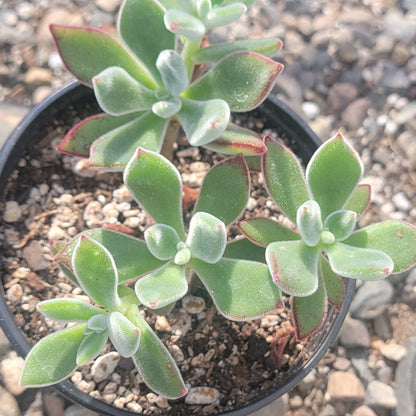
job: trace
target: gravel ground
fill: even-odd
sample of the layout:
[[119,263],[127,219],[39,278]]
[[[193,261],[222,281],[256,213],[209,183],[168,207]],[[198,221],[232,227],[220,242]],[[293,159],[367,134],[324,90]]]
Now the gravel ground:
[[[237,38],[247,36],[247,29],[252,36],[281,36],[285,46],[276,58],[286,65],[273,92],[299,112],[324,141],[340,130],[350,139],[363,158],[366,170],[365,181],[373,187],[371,210],[362,218],[362,223],[394,218],[416,223],[416,0],[288,0],[284,1],[261,0],[253,6],[249,16],[229,27],[221,28],[212,37],[216,41],[228,36]],[[280,415],[293,416],[415,416],[416,387],[416,270],[381,282],[358,285],[351,312],[343,327],[338,341],[318,367],[295,389],[282,399],[259,412],[256,416]],[[31,2],[18,0],[0,0],[0,119],[5,130],[16,123],[24,112],[70,78],[56,53],[47,29],[50,23],[81,24],[85,23],[95,26],[102,23],[113,24],[120,0],[35,0]],[[22,362],[0,334],[0,416],[20,415],[23,400],[32,404],[25,416],[89,415],[86,410],[70,406],[52,391],[24,392],[17,386],[16,377]]]

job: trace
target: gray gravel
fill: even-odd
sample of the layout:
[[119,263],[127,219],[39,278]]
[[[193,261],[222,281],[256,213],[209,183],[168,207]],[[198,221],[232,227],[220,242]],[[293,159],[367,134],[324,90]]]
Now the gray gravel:
[[[416,0],[288,0],[284,1],[260,0],[253,7],[249,15],[233,25],[218,29],[213,38],[217,41],[227,37],[245,37],[248,29],[252,36],[281,36],[285,46],[276,58],[286,65],[273,93],[299,112],[323,140],[340,130],[351,140],[363,158],[366,171],[365,181],[373,186],[372,207],[362,219],[362,225],[374,221],[394,218],[416,223]],[[258,416],[278,415],[295,416],[414,416],[416,389],[416,272],[412,271],[384,282],[359,285],[352,309],[337,343],[317,368],[296,388],[283,399],[254,414]],[[56,53],[47,29],[49,23],[82,24],[112,24],[121,0],[33,0],[0,0],[0,98],[1,144],[12,127],[28,109],[70,78]],[[32,392],[20,391],[15,380],[22,361],[12,350],[0,331],[0,416],[20,415],[24,406],[26,416],[66,415],[91,416],[88,411],[67,403],[52,391]],[[43,267],[37,248],[32,246],[27,254],[37,267]]]

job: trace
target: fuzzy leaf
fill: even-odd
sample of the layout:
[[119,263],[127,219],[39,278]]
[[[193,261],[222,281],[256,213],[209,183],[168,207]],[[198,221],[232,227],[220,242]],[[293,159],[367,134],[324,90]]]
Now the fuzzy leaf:
[[86,27],[77,27],[58,25],[51,25],[51,31],[60,54],[69,71],[78,79],[85,84],[92,86],[92,78],[99,73],[108,67],[117,66],[124,69],[134,78],[142,84],[151,89],[157,86],[153,78],[147,69],[136,59],[131,54],[122,44],[102,30]]
[[110,253],[104,246],[88,237],[85,234],[80,236],[79,240],[73,251],[72,262],[72,266],[75,274],[84,292],[95,302],[101,306],[112,310],[118,306],[120,301],[117,293],[118,275],[115,263]]
[[174,360],[165,346],[152,330],[143,317],[142,318],[137,310],[133,319],[129,316],[132,321],[141,331],[140,344],[136,353],[133,357],[133,360],[145,382],[149,387],[153,391],[164,396],[169,399],[175,399],[181,397],[187,393],[182,377]]
[[114,117],[106,114],[100,114],[89,117],[83,120],[72,128],[58,145],[57,150],[64,153],[80,157],[88,157],[90,152],[90,148],[93,142],[98,139],[103,135],[133,120],[138,117],[140,113],[134,113],[118,117]]
[[144,233],[144,237],[148,248],[151,253],[157,258],[161,260],[168,260],[174,258],[177,251],[177,245],[180,240],[178,235],[176,231],[171,227],[167,225],[163,224],[156,224],[146,229]]
[[51,385],[63,380],[71,374],[77,366],[76,358],[78,349],[84,337],[84,332],[85,324],[80,324],[49,335],[39,341],[30,351],[25,360],[24,366],[21,375],[20,384],[26,387],[41,387]]
[[136,282],[135,287],[136,294],[142,304],[150,308],[155,309],[162,308],[176,301],[181,298],[186,294],[188,287],[185,275],[185,271],[183,267],[170,263],[158,270],[143,277]]
[[299,234],[287,228],[276,221],[266,218],[250,218],[237,223],[240,229],[248,239],[249,239],[254,243],[264,247],[271,243],[278,241],[299,240],[300,238]]
[[172,98],[170,99],[164,100],[156,102],[152,107],[152,112],[159,117],[164,119],[168,119],[172,117],[179,112],[182,106],[182,101],[178,98]]
[[327,260],[321,255],[319,263],[319,271],[324,284],[326,290],[329,303],[331,304],[339,311],[341,310],[344,302],[345,292],[345,287],[342,279],[338,275],[333,272]]
[[184,91],[183,95],[188,98],[194,100],[208,100],[216,98],[226,101],[230,107],[232,111],[248,111],[253,109],[263,102],[273,87],[277,76],[283,70],[283,65],[261,55],[252,52],[240,51],[229,55],[220,61],[209,71]]
[[226,247],[223,257],[234,259],[238,259],[249,260],[259,262],[265,262],[265,248],[259,246],[254,244],[246,238],[240,238],[229,243]]
[[107,331],[107,314],[102,314],[100,315],[98,314],[93,316],[88,320],[86,328],[88,330],[98,332],[103,332]]
[[[204,179],[194,211],[195,212],[208,212],[228,225],[237,219],[245,208],[249,196],[250,186],[249,172],[243,157],[240,154],[222,161],[213,167],[207,174]],[[217,185],[221,183],[221,187]]]
[[149,111],[140,117],[116,129],[109,132],[94,142],[91,148],[88,163],[90,167],[98,169],[113,170],[118,171],[123,170],[127,163],[139,147],[156,152],[160,151],[168,123],[168,121],[160,118]]
[[182,182],[179,173],[172,163],[162,156],[153,152],[139,148],[135,153],[129,162],[124,172],[124,182],[140,205],[149,213],[156,223],[166,224],[172,226],[178,233],[180,239],[184,239],[184,233],[182,219]]
[[304,297],[313,294],[318,286],[318,266],[319,252],[317,248],[313,247],[309,247],[301,240],[297,241],[293,241],[275,242],[268,245],[266,249],[266,260],[274,282],[282,291],[294,296]]
[[175,36],[165,29],[163,18],[165,11],[161,5],[155,0],[125,0],[119,13],[118,28],[122,38],[129,48],[151,72],[155,79],[160,82],[160,75],[155,65],[159,53],[163,50],[175,48]]
[[366,280],[377,280],[385,278],[393,272],[394,265],[392,259],[385,253],[379,250],[349,246],[342,243],[335,243],[325,248],[325,252],[328,257],[332,270],[337,274],[344,277]]
[[319,147],[308,164],[306,171],[307,181],[310,187],[313,197],[318,203],[321,209],[323,218],[325,218],[331,213],[337,210],[342,209],[356,188],[362,176],[363,170],[363,165],[358,155],[355,151],[339,133],[338,135],[329,140]]
[[220,220],[211,214],[204,212],[196,212],[192,217],[190,222],[188,235],[186,243],[190,250],[192,258],[197,258],[211,264],[218,262],[221,258],[225,249],[227,238],[225,224]]
[[356,212],[358,216],[365,212],[368,207],[370,203],[371,188],[370,185],[365,184],[361,184],[356,188],[347,202],[343,208],[349,210]]
[[239,51],[249,51],[258,53],[271,58],[282,46],[282,41],[277,38],[260,38],[258,39],[253,39],[241,40],[233,42],[224,43],[220,43],[200,49],[192,56],[192,60],[195,64],[210,63],[215,63],[229,54]]
[[50,319],[58,321],[77,322],[86,321],[95,315],[105,313],[103,310],[94,306],[89,303],[77,299],[69,298],[58,298],[42,301],[37,304],[37,309],[45,316]]
[[207,29],[210,29],[221,26],[226,25],[238,19],[247,9],[244,3],[238,2],[233,2],[233,3],[220,7],[213,7],[207,14],[204,20]]
[[228,104],[224,101],[219,99],[215,99],[204,101],[195,101],[182,98],[182,107],[177,116],[184,130],[189,143],[194,146],[201,146],[211,142],[221,136],[228,125],[230,116],[230,110]]
[[407,270],[416,264],[416,229],[413,225],[398,221],[387,221],[377,224],[371,225],[353,233],[344,243],[350,245],[358,247],[380,250],[390,256],[394,263],[394,273],[402,272]]
[[192,265],[208,292],[211,296],[219,312],[229,319],[241,321],[259,318],[267,313],[275,311],[281,307],[281,296],[280,291],[273,283],[266,264],[244,260],[228,259],[223,258],[217,264],[208,264],[202,261],[195,259],[192,260]]
[[339,210],[332,213],[325,219],[324,223],[324,227],[334,235],[336,241],[340,241],[344,240],[349,237],[354,230],[356,225],[357,220],[357,216],[356,212],[348,210]]
[[150,110],[152,105],[157,101],[153,91],[144,86],[128,74],[124,69],[117,67],[109,67],[93,77],[93,84],[95,95],[100,106],[106,113],[115,116],[119,116],[139,111]]
[[297,212],[297,218],[296,223],[299,230],[300,235],[305,243],[306,244],[311,247],[316,246],[320,240],[321,235],[322,227],[321,211],[319,206],[316,201],[308,200],[300,206]]
[[324,286],[323,284],[319,284],[316,291],[311,295],[304,297],[291,297],[291,307],[293,318],[296,335],[298,340],[305,339],[317,331],[322,325],[325,319],[327,312],[327,297]]
[[119,283],[126,282],[155,270],[164,264],[164,263],[154,257],[147,248],[146,243],[139,239],[115,231],[103,229],[97,229],[93,230],[89,230],[77,236],[61,250],[54,259],[66,267],[72,269],[71,261],[74,249],[80,239],[80,236],[84,234],[101,244],[110,252],[114,260],[118,273]]
[[114,311],[109,314],[107,319],[108,333],[110,340],[119,354],[123,357],[131,357],[138,351],[140,340],[140,330],[129,320],[121,313],[117,311]]
[[76,361],[77,365],[81,365],[93,360],[99,355],[104,348],[108,340],[108,336],[107,333],[101,333],[93,332],[86,335],[82,341],[78,349],[77,354]]
[[193,16],[185,11],[177,9],[170,9],[165,13],[164,20],[165,26],[167,30],[177,35],[186,37],[190,40],[195,41],[202,38],[206,34],[206,29],[203,23],[197,18]]
[[159,55],[156,62],[156,65],[160,73],[165,89],[171,96],[176,97],[188,86],[188,78],[187,69],[183,60],[179,53],[174,50],[164,50]]
[[263,171],[265,178],[267,188],[270,195],[285,214],[294,224],[296,222],[297,211],[301,204],[310,199],[302,168],[298,160],[290,150],[270,137],[266,136],[265,141],[268,151],[262,156]]
[[266,152],[267,149],[259,135],[253,131],[243,128],[232,123],[229,123],[226,129],[219,138],[203,146],[213,151],[229,155],[239,154],[240,153],[246,156],[257,155],[261,155]]

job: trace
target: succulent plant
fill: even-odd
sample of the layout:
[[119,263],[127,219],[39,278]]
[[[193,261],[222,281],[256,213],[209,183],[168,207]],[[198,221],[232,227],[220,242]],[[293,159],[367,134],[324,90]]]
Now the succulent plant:
[[[341,135],[328,140],[315,153],[304,172],[299,161],[286,146],[268,136],[263,140],[255,133],[230,122],[230,113],[252,110],[266,98],[283,66],[270,58],[282,45],[277,38],[247,40],[207,45],[207,31],[235,20],[245,11],[250,2],[202,0],[125,0],[120,9],[117,28],[95,28],[51,25],[53,36],[65,64],[78,80],[93,88],[99,105],[104,112],[85,119],[71,129],[59,146],[60,151],[88,159],[87,166],[98,169],[122,171],[125,184],[137,202],[149,215],[154,223],[147,228],[142,239],[104,228],[84,231],[67,243],[53,242],[52,249],[63,272],[89,296],[90,302],[69,298],[47,300],[38,304],[38,310],[48,318],[68,324],[65,328],[46,337],[33,347],[25,361],[20,382],[26,386],[45,386],[63,380],[79,365],[92,360],[101,352],[109,340],[122,357],[131,357],[149,388],[169,398],[182,397],[187,391],[174,359],[146,321],[146,310],[165,313],[191,290],[193,280],[198,278],[220,313],[230,320],[250,320],[284,308],[283,292],[291,297],[291,313],[297,337],[306,338],[321,328],[330,304],[341,310],[345,294],[343,278],[377,280],[405,270],[414,265],[416,257],[416,227],[400,221],[388,221],[357,229],[357,221],[370,202],[370,186],[361,184],[363,166],[357,154]],[[182,211],[182,178],[169,159],[181,126],[189,144],[233,156],[221,161],[206,174],[190,219]],[[250,191],[249,156],[259,156],[268,192],[292,224],[288,227],[270,218],[248,218],[237,223],[246,238],[231,239],[226,227],[237,221],[245,210]]]
[[[211,4],[210,0],[199,2],[193,0],[169,4],[168,10],[155,0],[125,0],[120,9],[117,30],[52,25],[51,30],[57,46],[65,64],[77,79],[93,88],[98,102],[104,113],[84,119],[70,131],[59,146],[60,151],[88,159],[88,166],[108,170],[122,170],[138,146],[159,153],[165,144],[164,153],[169,155],[181,125],[190,144],[196,146],[205,146],[226,154],[258,155],[265,151],[261,139],[254,133],[230,122],[230,111],[248,111],[256,107],[266,98],[283,66],[269,58],[280,48],[281,42],[276,38],[235,42],[202,47],[206,30],[232,21],[246,10],[244,3]],[[207,71],[195,71],[196,65],[210,63]]]
[[[232,320],[252,320],[282,307],[281,292],[273,283],[266,263],[226,256],[227,240],[226,226],[235,221],[246,207],[250,187],[249,172],[244,158],[240,155],[226,159],[212,168],[206,175],[186,234],[181,206],[182,194],[182,182],[179,173],[172,163],[160,154],[139,148],[128,163],[124,172],[124,181],[137,201],[156,222],[144,232],[144,240],[106,229],[89,230],[77,236],[65,246],[55,242],[56,259],[65,273],[100,307],[74,299],[54,299],[38,304],[39,311],[51,319],[83,323],[48,336],[36,345],[26,359],[21,381],[26,386],[48,385],[59,381],[66,377],[79,365],[94,359],[102,350],[109,339],[121,356],[132,357],[140,373],[151,389],[169,398],[178,398],[187,392],[173,359],[139,312],[138,305],[159,311],[169,308],[188,293],[190,280],[196,275],[204,285],[220,313]],[[218,180],[226,176],[227,180],[223,187],[218,187]],[[134,290],[124,285],[135,280]],[[45,367],[44,360],[49,354],[50,359]],[[54,347],[65,343],[65,349]],[[222,203],[229,198],[232,204]]]
[[320,328],[326,315],[328,301],[337,308],[343,307],[344,287],[341,277],[365,280],[377,280],[408,269],[415,264],[416,242],[416,228],[401,221],[388,221],[368,226],[360,230],[356,229],[357,219],[368,206],[370,199],[370,185],[359,184],[363,174],[363,165],[358,155],[340,133],[326,142],[315,152],[304,173],[300,163],[291,151],[282,144],[270,138],[264,139],[268,150],[262,157],[262,167],[268,192],[294,226],[289,228],[271,219],[263,218],[250,218],[239,223],[240,230],[254,243],[265,247],[265,258],[274,282],[283,292],[291,296],[292,315],[297,335],[301,339],[307,337]]

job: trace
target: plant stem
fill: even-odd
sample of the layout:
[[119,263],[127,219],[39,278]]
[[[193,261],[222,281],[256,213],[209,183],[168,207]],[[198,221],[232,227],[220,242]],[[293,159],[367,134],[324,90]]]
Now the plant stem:
[[186,40],[183,45],[182,53],[181,54],[187,69],[188,75],[189,80],[191,80],[193,75],[194,68],[195,66],[191,58],[195,52],[199,50],[201,46],[202,40],[203,39],[197,39],[199,40],[192,41]]
[[180,125],[176,119],[172,118],[169,123],[166,132],[161,151],[160,153],[164,156],[170,161],[174,160],[173,159],[173,146],[176,141],[178,136]]

